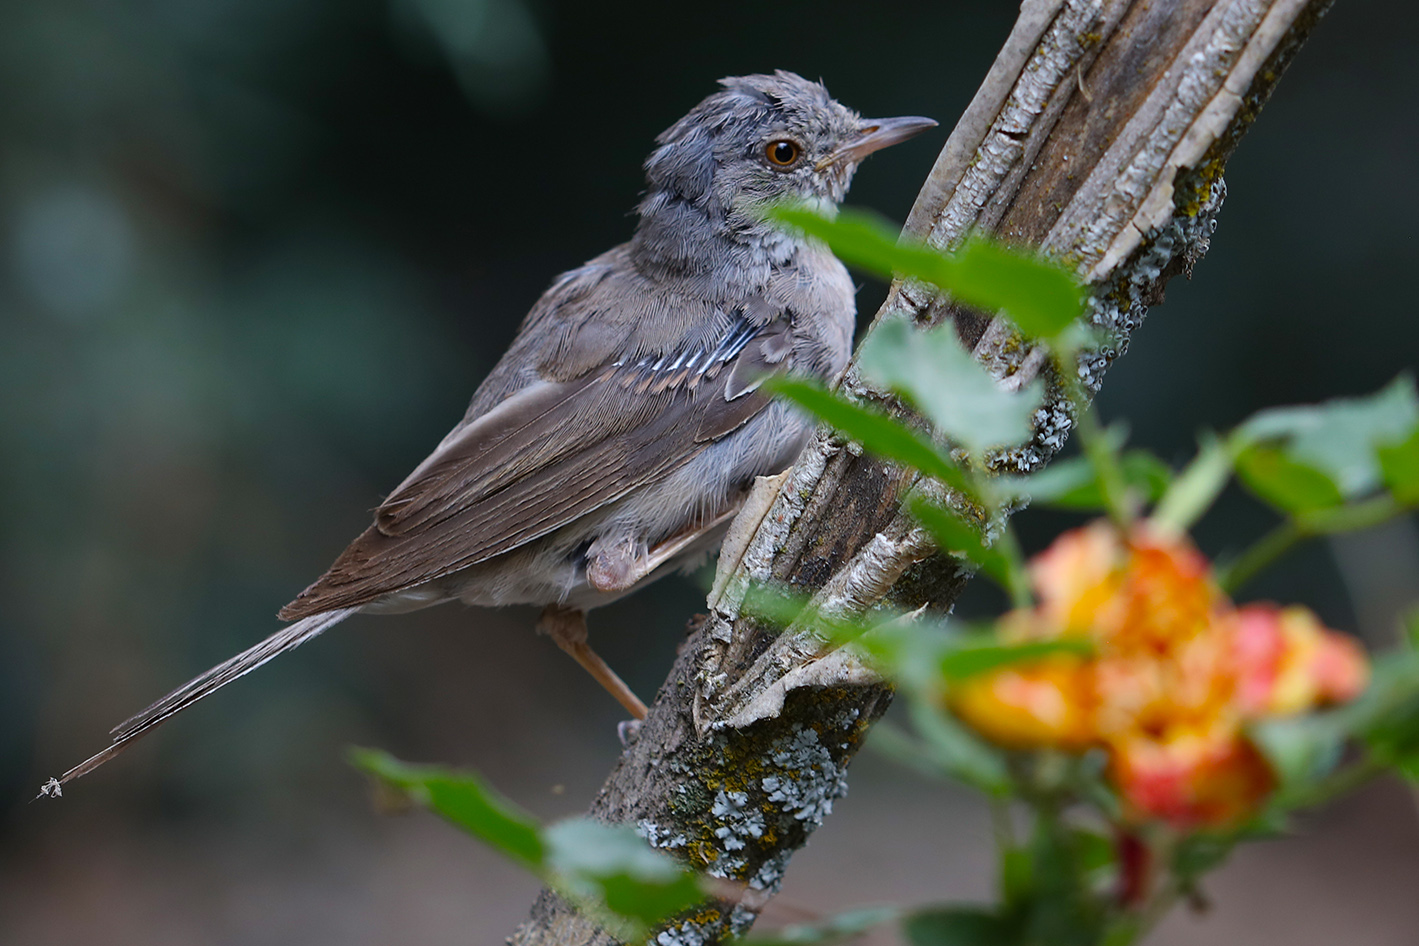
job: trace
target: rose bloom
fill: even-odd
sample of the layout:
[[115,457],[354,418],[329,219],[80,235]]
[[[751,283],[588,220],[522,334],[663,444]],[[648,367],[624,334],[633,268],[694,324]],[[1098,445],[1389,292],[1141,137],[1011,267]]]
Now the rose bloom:
[[1008,642],[1078,638],[1093,645],[1090,655],[1060,654],[975,675],[953,689],[949,701],[958,715],[987,738],[1009,748],[1106,749],[1110,774],[1131,820],[1162,819],[1181,829],[1234,824],[1256,810],[1274,786],[1274,775],[1244,732],[1248,720],[1292,714],[1355,697],[1368,682],[1368,664],[1354,640],[1324,627],[1308,609],[1262,604],[1235,608],[1213,581],[1209,562],[1182,536],[1163,535],[1143,524],[1125,539],[1109,522],[1098,522],[1065,534],[1030,563],[1039,606],[1004,616],[999,631]]

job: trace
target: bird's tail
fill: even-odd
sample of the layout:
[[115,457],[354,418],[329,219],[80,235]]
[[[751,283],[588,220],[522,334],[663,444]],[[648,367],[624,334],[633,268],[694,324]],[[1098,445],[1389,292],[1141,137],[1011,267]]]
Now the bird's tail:
[[359,608],[343,608],[317,614],[288,625],[254,646],[203,673],[111,730],[112,745],[66,772],[57,779],[51,779],[41,788],[41,794],[56,797],[61,794],[60,786],[88,773],[118,755],[133,742],[172,716],[279,655],[303,644],[356,612]]

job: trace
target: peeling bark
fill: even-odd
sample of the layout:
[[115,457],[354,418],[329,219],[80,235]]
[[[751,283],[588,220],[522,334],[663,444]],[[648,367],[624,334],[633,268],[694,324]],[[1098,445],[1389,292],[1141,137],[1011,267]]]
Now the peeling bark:
[[[760,482],[726,545],[706,618],[698,618],[645,722],[591,806],[592,817],[632,824],[655,846],[712,875],[744,886],[740,898],[712,901],[656,935],[661,946],[707,946],[747,929],[779,884],[787,862],[846,789],[845,769],[891,698],[890,689],[847,653],[824,653],[813,635],[761,628],[741,607],[748,587],[773,580],[809,597],[829,613],[856,614],[889,599],[896,606],[948,609],[968,575],[955,558],[938,552],[898,506],[911,475],[854,450],[824,429],[787,474]],[[905,233],[947,247],[975,228],[1039,247],[1074,264],[1091,289],[1090,318],[1115,341],[1080,360],[1080,377],[1093,392],[1171,276],[1190,269],[1204,255],[1225,190],[1221,170],[1296,51],[1330,4],[1326,0],[1026,0],[1015,28],[943,150],[910,213]],[[875,319],[908,317],[925,326],[952,319],[960,336],[1004,384],[1023,385],[1044,370],[1044,361],[1003,322],[936,296],[920,285],[896,283]],[[522,946],[612,944],[616,941],[554,894],[545,891],[510,942]],[[997,469],[1036,470],[1062,446],[1072,421],[1057,391],[1038,412],[1032,443],[992,459]],[[901,412],[900,404],[869,387],[851,366],[842,381],[845,391]]]

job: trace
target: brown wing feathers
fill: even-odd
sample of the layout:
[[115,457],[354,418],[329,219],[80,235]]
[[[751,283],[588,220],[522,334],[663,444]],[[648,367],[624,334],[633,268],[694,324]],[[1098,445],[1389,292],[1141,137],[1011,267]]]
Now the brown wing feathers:
[[528,394],[529,404],[510,403],[502,418],[497,407],[442,447],[379,508],[375,523],[353,542],[322,577],[280,612],[287,621],[335,608],[352,607],[481,562],[547,534],[669,472],[764,409],[768,399],[751,392],[760,376],[787,355],[786,326],[780,322],[761,327],[739,324],[716,350],[705,352],[692,369],[684,364],[693,354],[609,365],[585,378],[563,384],[550,384]]

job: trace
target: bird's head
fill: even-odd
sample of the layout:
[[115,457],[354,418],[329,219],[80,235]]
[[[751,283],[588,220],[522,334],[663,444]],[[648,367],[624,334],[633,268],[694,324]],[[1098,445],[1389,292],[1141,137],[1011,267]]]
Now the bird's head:
[[689,204],[712,218],[733,216],[754,206],[781,200],[799,200],[828,211],[843,200],[858,164],[870,153],[905,140],[937,124],[932,119],[917,117],[867,119],[831,98],[823,85],[782,70],[770,75],[753,75],[721,79],[722,90],[709,96],[657,138],[658,146],[645,163],[649,189],[640,209],[643,216],[675,201]]

